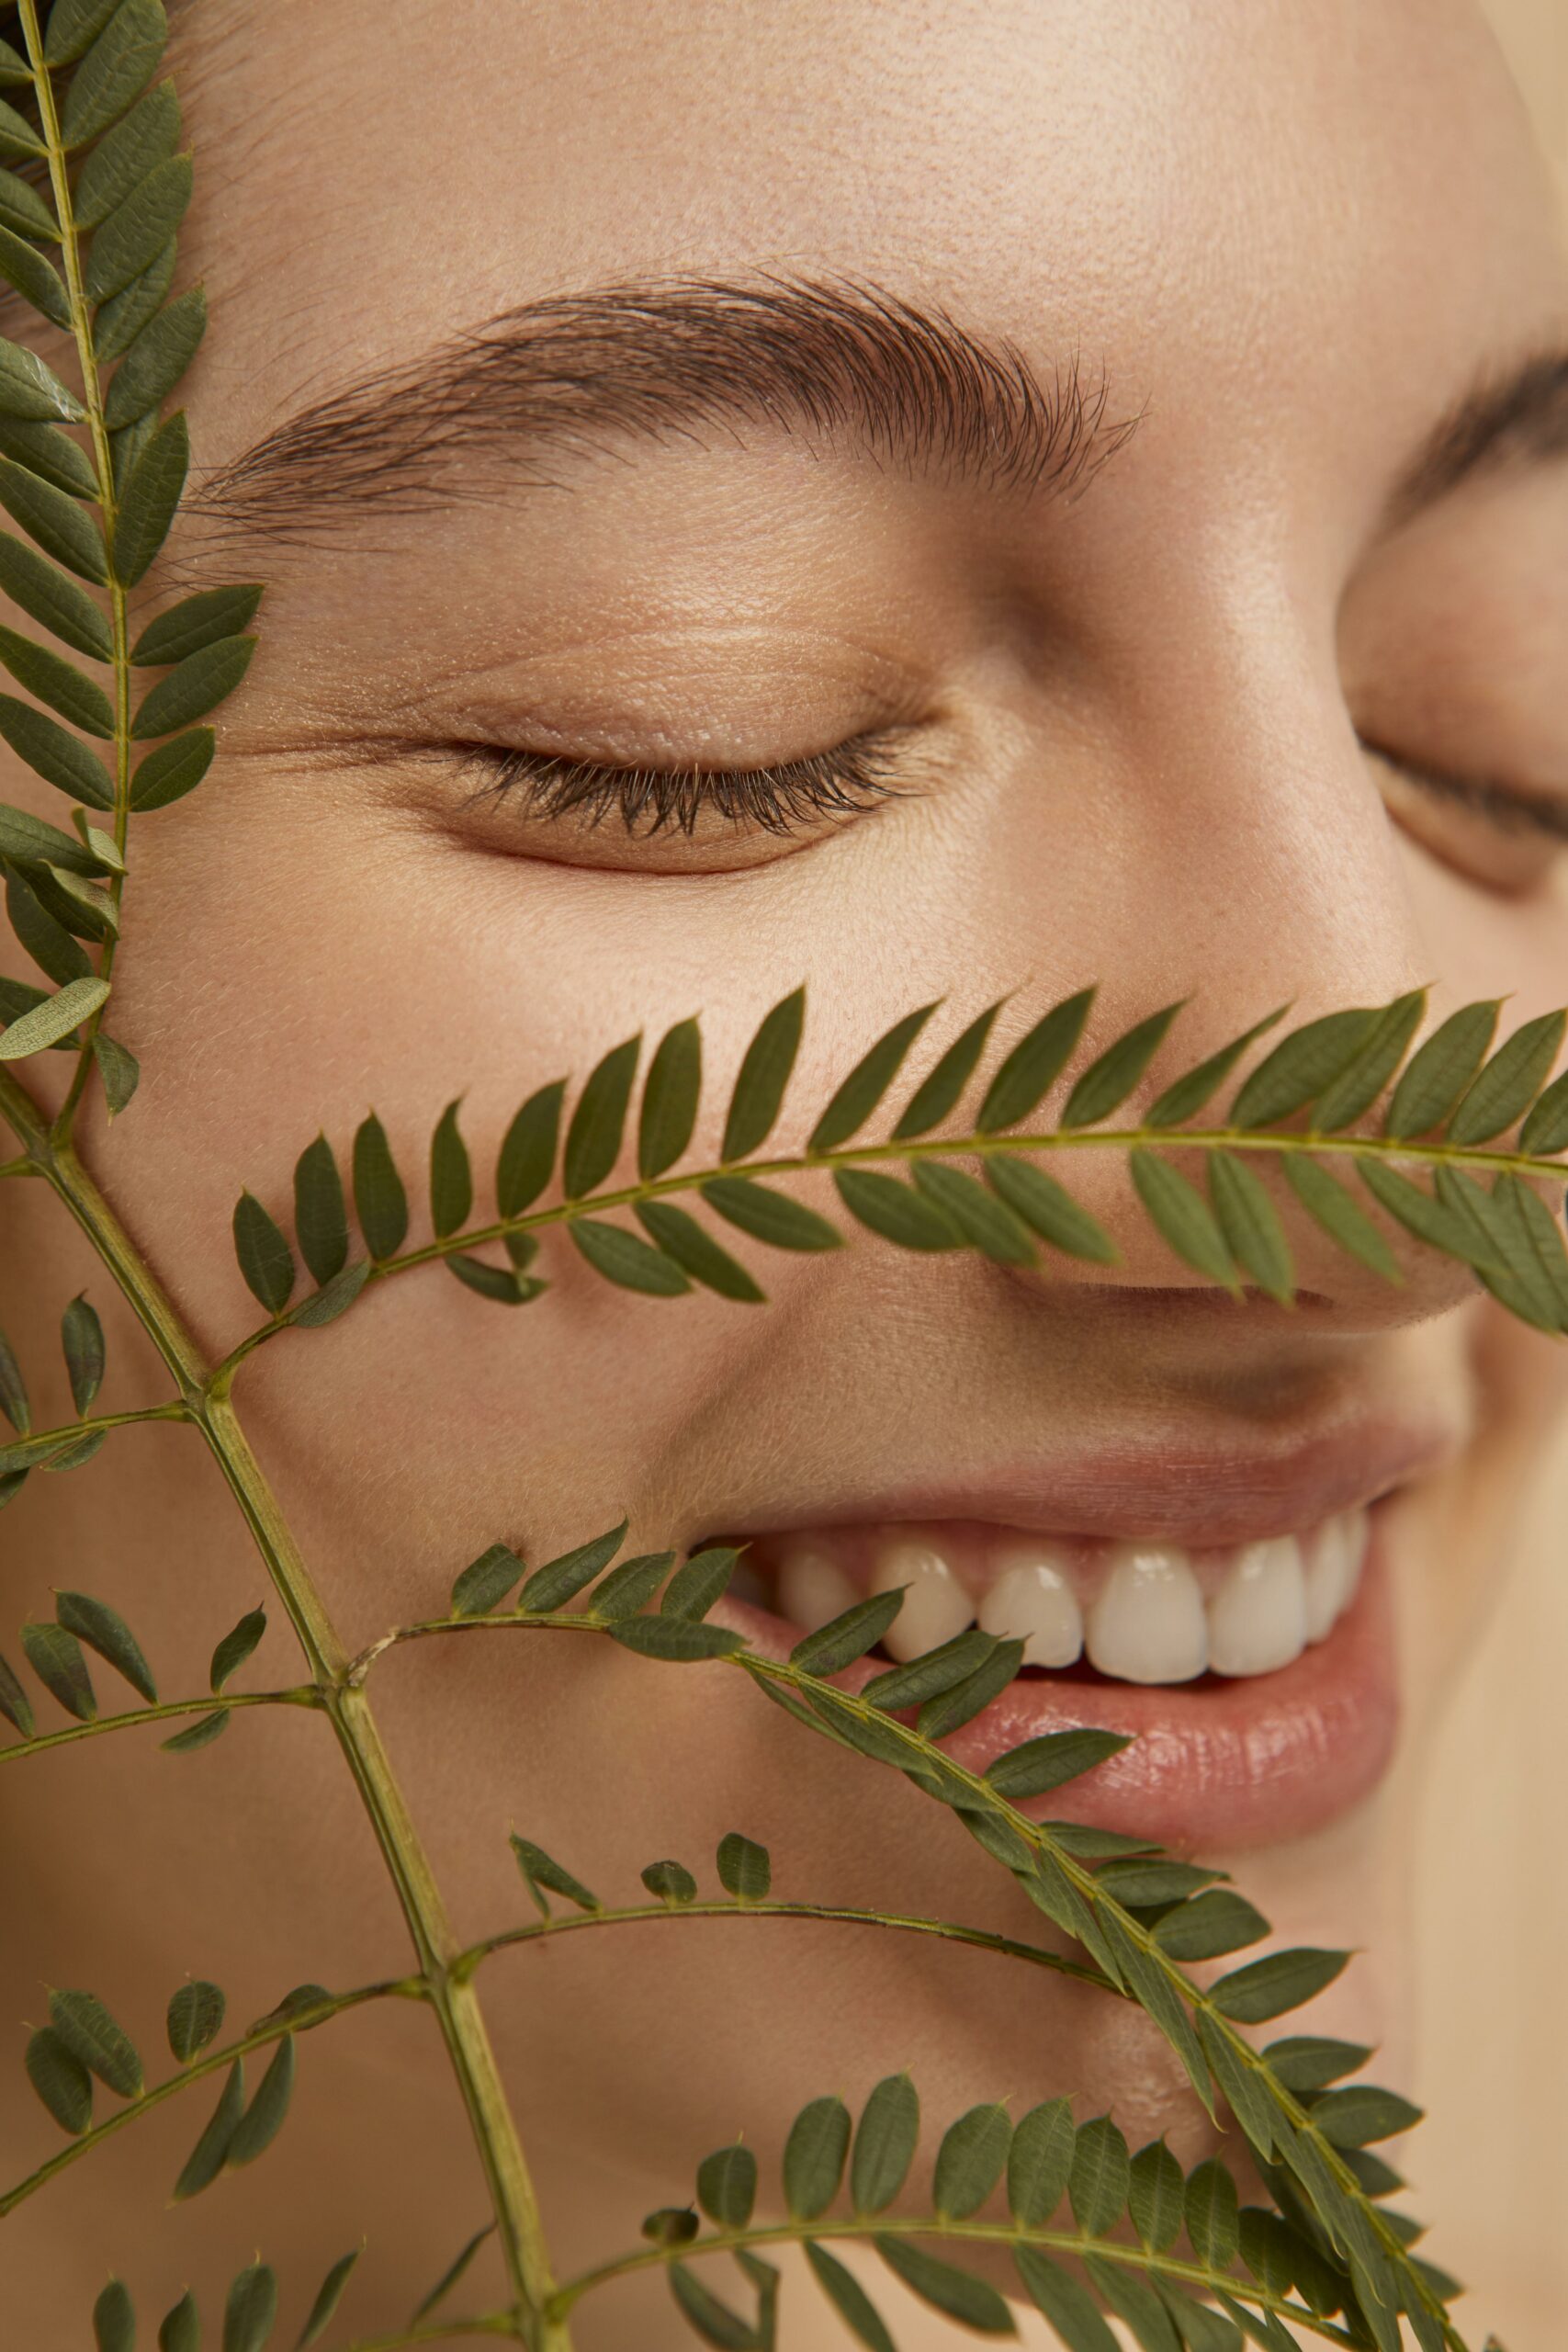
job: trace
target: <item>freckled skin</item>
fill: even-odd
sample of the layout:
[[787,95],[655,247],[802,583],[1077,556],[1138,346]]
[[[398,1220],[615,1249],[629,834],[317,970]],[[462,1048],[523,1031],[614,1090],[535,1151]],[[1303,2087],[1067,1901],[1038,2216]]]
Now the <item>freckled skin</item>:
[[[729,1076],[761,1012],[804,978],[813,1015],[782,1143],[797,1143],[852,1056],[902,1011],[942,991],[963,1017],[1011,989],[1030,1007],[1101,976],[1103,1035],[1183,992],[1190,1061],[1286,998],[1313,1012],[1438,982],[1437,1009],[1505,992],[1521,1021],[1564,993],[1568,922],[1546,857],[1513,896],[1476,876],[1470,836],[1385,805],[1356,726],[1421,756],[1568,781],[1550,657],[1568,605],[1568,483],[1497,478],[1421,525],[1420,561],[1379,534],[1383,499],[1412,449],[1474,377],[1561,336],[1568,306],[1548,198],[1501,62],[1463,0],[869,6],[284,0],[190,10],[176,57],[199,169],[185,266],[205,278],[216,322],[187,392],[199,463],[226,462],[299,401],[536,295],[659,275],[868,277],[1016,344],[1043,374],[1078,349],[1139,430],[1076,503],[1011,504],[768,433],[716,434],[321,550],[184,546],[197,577],[270,579],[259,654],[204,789],[139,831],[115,1024],[146,1072],[134,1111],[86,1148],[197,1332],[221,1351],[254,1321],[227,1241],[243,1182],[282,1209],[294,1157],[323,1124],[340,1148],[372,1101],[412,1173],[452,1094],[481,1169],[525,1091],[701,1009],[709,1085],[694,1151],[716,1157]],[[546,1299],[506,1315],[433,1270],[261,1356],[241,1388],[245,1417],[350,1645],[436,1605],[458,1566],[502,1535],[540,1559],[628,1510],[639,1549],[769,1511],[785,1526],[854,1481],[971,1469],[1066,1426],[1089,1442],[1155,1424],[1216,1445],[1321,1411],[1435,1412],[1462,1432],[1456,1458],[1393,1514],[1404,1744],[1381,1794],[1316,1838],[1248,1853],[1237,1873],[1284,1939],[1368,1948],[1312,2022],[1384,2047],[1384,2079],[1409,2069],[1403,1861],[1432,1721],[1497,1586],[1524,1478],[1561,1407],[1561,1355],[1426,1264],[1396,1293],[1303,1243],[1317,1307],[1216,1321],[1129,1210],[1122,1170],[1087,1157],[1079,1194],[1127,1243],[1122,1266],[1040,1278],[877,1248],[765,1265],[769,1308],[629,1299],[551,1248]],[[1141,2018],[982,1957],[835,1929],[628,1930],[494,1962],[485,1993],[564,2273],[620,2244],[737,2130],[772,2164],[795,2107],[910,2063],[931,2116],[1062,2091],[1195,2160],[1212,2136]],[[666,1672],[586,1643],[425,1643],[379,1668],[374,1694],[463,1933],[521,1917],[509,1825],[616,1898],[656,1855],[701,1865],[734,1826],[770,1843],[781,1890],[1040,1930],[994,1868],[919,1797],[804,1737],[722,1671]],[[39,1982],[96,1984],[152,2048],[163,2001],[186,1970],[223,1981],[242,2019],[303,1978],[346,1985],[402,1966],[401,1930],[346,1781],[319,1725],[255,1714],[196,1759],[130,1743],[39,1764],[8,1804],[7,2015],[39,2018]],[[112,2264],[155,2314],[190,2280],[208,2301],[259,2242],[295,2297],[367,2229],[355,2328],[394,2325],[479,2222],[484,2201],[434,2032],[400,2007],[310,2038],[288,2143],[196,2214],[162,2211],[204,2102],[129,2133],[31,2207],[8,2250],[7,2318],[19,2340],[64,2342]],[[608,869],[465,807],[457,769],[350,757],[405,703],[451,739],[526,707],[608,757],[790,758],[852,734],[895,680],[933,725],[908,797],[735,873]],[[167,1690],[201,1689],[212,1642],[260,1595],[259,1569],[193,1440],[146,1430],[68,1481],[34,1480],[6,1518],[12,1619],[68,1582],[103,1592],[141,1630]],[[114,1406],[159,1395],[148,1354],[48,1204],[12,1186],[0,1240],[6,1323],[40,1363],[62,1303],[86,1279],[109,1327]],[[653,2285],[584,2309],[583,2352],[684,2344]],[[39,2160],[41,2127],[9,2101],[7,2175]],[[7,753],[3,797],[59,813]],[[782,2341],[804,2352],[820,2324],[805,2296]],[[254,1674],[297,1670],[276,1623]]]

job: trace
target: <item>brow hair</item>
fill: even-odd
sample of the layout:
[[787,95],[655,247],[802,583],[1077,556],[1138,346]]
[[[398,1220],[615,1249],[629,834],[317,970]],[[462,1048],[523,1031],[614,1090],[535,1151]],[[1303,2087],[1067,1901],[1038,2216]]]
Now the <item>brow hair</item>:
[[1533,355],[1500,379],[1495,372],[1476,385],[1443,416],[1403,479],[1393,501],[1394,514],[1401,519],[1437,502],[1481,472],[1521,460],[1547,460],[1568,455],[1568,353],[1559,349]]
[[1018,491],[1078,491],[1134,431],[1137,419],[1110,420],[1105,377],[1087,383],[1076,356],[1044,381],[1010,343],[981,340],[951,319],[866,284],[769,278],[750,282],[677,278],[535,301],[502,314],[413,361],[368,375],[310,403],[206,480],[192,504],[219,526],[307,542],[358,509],[403,514],[473,494],[489,477],[472,462],[484,455],[528,462],[551,450],[582,456],[625,442],[695,433],[706,423],[755,424],[827,442],[852,434],[881,458]]

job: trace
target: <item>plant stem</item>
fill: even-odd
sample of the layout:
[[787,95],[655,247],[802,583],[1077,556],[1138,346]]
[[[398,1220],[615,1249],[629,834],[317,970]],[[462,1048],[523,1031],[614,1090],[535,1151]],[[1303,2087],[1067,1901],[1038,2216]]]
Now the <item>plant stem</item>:
[[99,1431],[147,1422],[188,1420],[191,1417],[183,1398],[154,1407],[131,1409],[89,1417],[51,1430],[32,1431],[0,1444],[0,1475],[18,1469],[44,1466],[44,1455]]
[[200,1698],[151,1704],[111,1716],[95,1718],[51,1733],[32,1736],[0,1748],[0,1765],[110,1732],[187,1715],[224,1713],[245,1707],[286,1705],[317,1708],[321,1703],[320,1689],[313,1683],[288,1690],[229,1696],[209,1693]]
[[0,1109],[107,1267],[158,1350],[240,1509],[305,1654],[321,1709],[332,1724],[388,1866],[469,2119],[495,2215],[518,2327],[531,2352],[570,2352],[564,2320],[543,2317],[554,2282],[535,2192],[474,1986],[452,1973],[459,1951],[441,1894],[364,1692],[347,1681],[348,1656],[228,1396],[214,1393],[214,1376],[187,1328],[59,1126],[51,1131],[30,1095],[11,1072],[0,1070]]

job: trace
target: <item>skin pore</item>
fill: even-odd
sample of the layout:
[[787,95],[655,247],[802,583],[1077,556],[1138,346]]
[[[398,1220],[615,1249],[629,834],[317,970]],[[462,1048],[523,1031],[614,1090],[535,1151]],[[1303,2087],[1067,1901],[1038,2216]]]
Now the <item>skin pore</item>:
[[[184,263],[215,315],[186,397],[206,505],[182,527],[167,585],[266,579],[259,651],[204,790],[139,830],[115,1023],[145,1071],[135,1109],[87,1154],[186,1315],[217,1351],[254,1324],[227,1238],[242,1183],[281,1206],[295,1155],[322,1125],[340,1148],[372,1101],[411,1169],[453,1094],[481,1168],[525,1093],[699,1011],[710,1084],[693,1153],[715,1160],[728,1081],[761,1012],[805,979],[811,1019],[781,1144],[795,1147],[852,1057],[900,1012],[945,992],[953,1026],[1009,989],[1013,1035],[1051,999],[1100,979],[1091,1048],[1179,994],[1190,1061],[1288,999],[1302,1016],[1434,982],[1434,1012],[1494,994],[1522,1022],[1563,996],[1568,928],[1550,811],[1568,808],[1568,475],[1542,429],[1415,508],[1405,492],[1457,410],[1568,341],[1568,281],[1517,96],[1465,0],[756,6],[755,0],[201,3],[179,24],[174,57],[198,168]],[[552,1250],[549,1294],[519,1315],[485,1307],[436,1271],[384,1286],[337,1327],[264,1351],[240,1388],[246,1422],[351,1646],[437,1606],[457,1569],[499,1536],[539,1560],[628,1512],[635,1549],[851,1518],[865,1495],[1145,1443],[1204,1469],[1393,1417],[1437,1432],[1438,1460],[1386,1510],[1403,1710],[1396,1758],[1377,1793],[1312,1836],[1219,1852],[1283,1939],[1364,1951],[1310,2023],[1383,2048],[1382,2079],[1411,2080],[1402,1867],[1431,1725],[1503,1574],[1521,1481],[1562,1404],[1561,1355],[1428,1261],[1394,1292],[1301,1238],[1302,1306],[1217,1301],[1130,1214],[1123,1170],[1086,1154],[1075,1188],[1125,1245],[1122,1264],[1027,1273],[858,1244],[829,1261],[767,1259],[768,1307],[630,1298]],[[1166,2048],[1138,2016],[980,1955],[788,1924],[615,1932],[492,1962],[485,1996],[563,2276],[625,2245],[708,2149],[743,2131],[769,2172],[796,2107],[910,2064],[932,2125],[979,2098],[1073,2096],[1193,2162],[1211,2143]],[[727,1674],[661,1672],[597,1644],[504,1639],[420,1644],[378,1668],[376,1705],[464,1933],[522,1918],[511,1826],[617,1899],[657,1855],[699,1863],[736,1826],[771,1845],[781,1891],[1040,1932],[1038,1917],[920,1797],[804,1736]],[[8,2014],[39,2021],[42,1983],[95,1985],[147,2045],[186,1972],[218,1978],[243,2019],[304,1978],[346,1986],[403,1965],[402,1930],[339,1759],[319,1724],[259,1712],[197,1759],[130,1740],[38,1763],[6,1799]],[[259,2243],[295,2295],[367,2231],[355,2325],[394,2325],[485,2216],[465,2125],[425,2019],[362,2011],[303,2042],[297,2113],[273,2157],[184,2211],[161,2205],[200,2119],[177,2102],[26,2208],[7,2248],[6,2317],[21,2339],[66,2341],[112,2267],[155,2312],[189,2279],[208,2301]],[[523,307],[628,288],[705,334],[761,288],[886,290],[1084,411],[1087,447],[1068,485],[998,462],[1008,399],[992,384],[987,447],[931,447],[754,389],[678,424],[632,405],[617,345],[619,422],[550,417],[524,318],[506,424],[418,469],[373,434],[378,393]],[[262,1596],[258,1566],[194,1440],[152,1427],[7,1510],[10,1618],[48,1613],[51,1586],[103,1591],[143,1634],[168,1690],[200,1689],[213,1640]],[[539,779],[578,768],[766,770],[873,739],[877,792],[785,835],[714,816],[649,834],[541,802]],[[11,1185],[0,1230],[3,1319],[32,1360],[84,1282],[109,1327],[113,1408],[161,1395],[145,1351],[50,1204]],[[582,2352],[686,2343],[658,2282],[583,2306]],[[367,441],[330,429],[314,475],[244,461],[301,413],[352,393]],[[37,2161],[47,2126],[9,2102],[6,2177]],[[53,796],[7,754],[0,797],[57,817]],[[782,2341],[807,2352],[830,2324],[802,2293]],[[820,393],[835,364],[822,341],[795,362]],[[257,1676],[297,1670],[276,1623]],[[930,2315],[900,2328],[906,2349],[949,2340]]]

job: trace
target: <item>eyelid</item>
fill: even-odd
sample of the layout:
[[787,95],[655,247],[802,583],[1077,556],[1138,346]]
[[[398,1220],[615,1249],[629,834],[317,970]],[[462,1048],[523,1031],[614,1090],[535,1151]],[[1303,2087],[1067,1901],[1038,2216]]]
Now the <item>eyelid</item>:
[[1493,778],[1461,775],[1416,762],[1365,737],[1362,747],[1379,762],[1435,797],[1465,809],[1494,824],[1498,831],[1517,836],[1521,830],[1540,833],[1558,843],[1568,842],[1568,797],[1525,790]]

